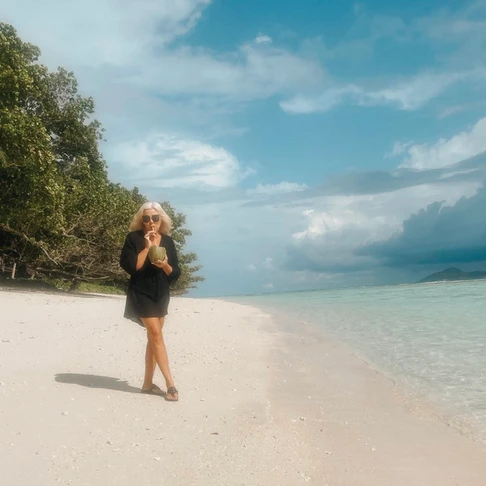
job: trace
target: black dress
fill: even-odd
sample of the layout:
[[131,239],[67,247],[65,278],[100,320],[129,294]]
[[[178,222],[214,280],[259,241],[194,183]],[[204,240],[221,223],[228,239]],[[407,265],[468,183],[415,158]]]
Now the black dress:
[[175,282],[179,277],[181,272],[178,263],[177,253],[173,239],[167,235],[162,235],[160,245],[166,249],[169,264],[173,269],[169,276],[161,269],[151,263],[148,256],[141,269],[136,270],[138,254],[145,248],[144,230],[139,230],[128,233],[120,255],[120,266],[130,275],[124,317],[132,320],[143,326],[140,317],[163,317],[167,316],[170,297],[169,286],[171,282]]

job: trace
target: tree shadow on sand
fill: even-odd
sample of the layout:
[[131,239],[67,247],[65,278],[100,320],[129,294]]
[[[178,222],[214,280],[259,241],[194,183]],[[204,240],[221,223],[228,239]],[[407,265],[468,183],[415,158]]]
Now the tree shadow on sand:
[[65,373],[60,373],[55,376],[55,382],[70,384],[74,384],[91,388],[98,388],[124,392],[129,393],[140,393],[140,388],[129,385],[127,381],[122,381],[117,378],[105,376],[87,374]]

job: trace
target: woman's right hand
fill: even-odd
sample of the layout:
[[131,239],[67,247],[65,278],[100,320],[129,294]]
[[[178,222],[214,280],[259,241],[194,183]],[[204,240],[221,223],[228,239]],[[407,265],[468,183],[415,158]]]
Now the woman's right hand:
[[144,235],[145,241],[145,249],[149,249],[152,246],[154,246],[157,233],[157,232],[153,230],[154,231],[149,231]]

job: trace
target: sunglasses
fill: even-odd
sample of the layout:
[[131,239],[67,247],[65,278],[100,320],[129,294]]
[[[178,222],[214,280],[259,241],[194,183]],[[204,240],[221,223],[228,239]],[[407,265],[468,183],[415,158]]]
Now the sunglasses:
[[142,217],[142,221],[145,223],[149,223],[151,219],[155,223],[159,222],[160,218],[160,215],[157,214],[149,216],[150,215],[143,215]]

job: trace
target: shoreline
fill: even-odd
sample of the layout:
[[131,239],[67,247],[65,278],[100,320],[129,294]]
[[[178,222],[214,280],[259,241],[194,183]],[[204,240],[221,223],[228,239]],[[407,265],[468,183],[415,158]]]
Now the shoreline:
[[[344,355],[348,355],[360,362],[367,368],[378,375],[384,380],[389,382],[394,394],[396,394],[404,408],[411,413],[427,417],[433,420],[438,420],[448,427],[454,429],[459,435],[464,436],[486,449],[486,439],[482,436],[480,430],[472,422],[462,418],[455,417],[452,409],[439,404],[439,398],[426,395],[424,391],[412,387],[404,381],[402,377],[393,376],[393,374],[383,369],[356,350],[349,344],[337,340],[332,337],[327,336],[324,331],[314,324],[304,321],[299,321],[299,324],[303,325],[300,329],[303,335],[317,335],[334,346],[339,348]],[[290,335],[298,334],[297,329],[288,328],[287,331]]]
[[[315,484],[319,486],[432,486],[483,486],[486,475],[486,449],[420,408],[409,410],[391,381],[345,349],[309,327],[296,334],[277,317],[254,306],[224,300],[173,297],[164,333],[180,399],[176,404],[139,393],[143,371],[144,329],[122,318],[124,300],[110,296],[83,298],[79,296],[0,291],[0,304],[4,310],[0,336],[0,376],[0,432],[5,439],[0,446],[0,454],[5,460],[4,480],[13,486],[28,484],[130,484],[135,481],[157,485],[164,479],[174,485],[279,485]],[[162,385],[159,371],[155,382]]]
[[[331,393],[332,399],[319,404],[305,404],[300,400],[294,400],[294,404],[307,412],[306,423],[313,421],[315,425],[324,426],[326,448],[325,455],[339,456],[338,462],[343,468],[348,463],[353,463],[359,471],[361,478],[356,481],[352,473],[344,479],[334,463],[329,467],[336,475],[336,482],[328,483],[343,485],[353,484],[422,485],[440,484],[479,485],[484,483],[484,465],[486,461],[486,448],[484,443],[445,422],[433,405],[415,396],[405,395],[392,378],[374,368],[345,345],[327,338],[317,327],[308,323],[301,333],[291,329],[282,330],[282,326],[275,325],[285,349],[280,355],[286,356],[278,361],[288,364],[280,376],[286,376],[286,382],[305,383],[300,389],[301,394],[312,402],[313,397]],[[321,441],[312,436],[308,439],[319,449]],[[376,470],[377,457],[381,451],[380,471]],[[291,401],[293,397],[287,393],[282,403]],[[405,465],[412,468],[405,472]],[[470,474],[464,473],[467,468]]]
[[281,311],[271,304],[248,301],[239,298],[234,300],[224,299],[226,301],[255,307],[273,316],[278,322],[277,326],[289,336],[290,348],[292,347],[290,336],[317,336],[325,342],[339,348],[343,354],[351,356],[375,373],[390,381],[396,394],[400,396],[404,407],[416,413],[425,414],[442,422],[457,431],[457,433],[470,439],[486,449],[486,438],[483,423],[473,421],[475,417],[473,411],[468,418],[463,412],[458,410],[450,403],[445,402],[439,393],[433,394],[420,387],[418,380],[414,383],[408,380],[406,375],[396,374],[368,358],[365,352],[342,340],[335,336],[329,335],[317,324],[311,321],[299,319],[294,316],[290,316]]
[[[334,396],[343,393],[363,401],[363,410],[367,407],[370,414],[374,408],[387,410],[389,416],[392,410],[399,419],[385,425],[379,416],[366,416],[363,421],[370,426],[363,428],[363,433],[370,435],[379,428],[393,431],[391,436],[397,433],[407,435],[406,428],[396,426],[406,420],[412,428],[429,427],[430,436],[426,430],[418,432],[413,441],[401,443],[400,456],[404,454],[404,448],[409,461],[413,451],[407,447],[414,447],[416,442],[429,442],[423,451],[424,457],[432,450],[449,457],[448,464],[452,467],[456,463],[456,479],[440,469],[440,460],[434,467],[438,477],[432,476],[427,480],[420,479],[420,475],[430,464],[423,464],[403,485],[449,484],[472,485],[482,485],[481,473],[484,469],[481,460],[486,464],[486,443],[471,423],[460,420],[455,420],[428,397],[418,390],[405,388],[399,380],[368,361],[349,345],[329,337],[315,324],[299,320],[296,327],[297,321],[274,308],[240,300],[223,299],[226,301],[257,308],[271,317],[268,327],[281,343],[279,353],[271,359],[276,363],[286,363],[285,372],[281,370],[280,381],[301,384],[303,378],[308,388],[301,390],[303,396],[311,399],[313,394],[319,396],[326,394],[325,387],[319,386],[318,381],[325,382],[329,380],[328,370],[335,367],[332,385],[339,391]],[[449,452],[458,447],[478,455],[476,465],[481,464],[480,471],[470,470],[474,474],[465,482],[460,482],[462,469],[470,466],[460,465],[455,454]],[[319,412],[314,411],[314,420],[321,425],[325,407],[321,406]],[[276,394],[282,403],[291,402],[292,398],[289,393],[283,398],[281,392]],[[386,485],[402,484],[399,478],[391,476]],[[343,408],[349,411],[356,407],[347,400]],[[378,403],[370,399],[371,394],[377,394],[381,397]],[[340,376],[345,383],[341,387],[335,383]],[[378,477],[368,484],[382,484]],[[394,445],[392,439],[386,447],[393,450]],[[349,479],[343,485],[355,484]],[[289,380],[288,373],[297,375]],[[330,408],[334,413],[336,408],[333,403]],[[367,484],[368,479],[356,484]],[[369,389],[364,388],[363,383],[369,384]],[[387,439],[382,436],[380,440],[386,443]],[[340,444],[340,448],[346,449],[347,445]],[[378,449],[372,446],[373,453]]]

